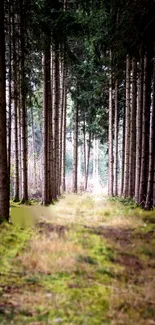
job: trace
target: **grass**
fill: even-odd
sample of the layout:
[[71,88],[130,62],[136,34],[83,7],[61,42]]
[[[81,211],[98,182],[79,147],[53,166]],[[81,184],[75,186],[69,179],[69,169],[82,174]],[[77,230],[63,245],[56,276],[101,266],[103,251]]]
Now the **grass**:
[[[143,211],[135,206],[133,202],[106,199],[100,196],[96,197],[84,195],[68,195],[55,205],[45,208],[35,204],[30,207],[15,205],[12,209],[13,218],[17,221],[18,226],[14,225],[2,224],[0,230],[1,234],[0,245],[0,324],[29,324],[33,325],[48,324],[99,325],[103,324],[112,325],[132,325],[136,324],[143,325],[155,324],[155,295],[154,291],[155,283],[154,275],[155,267],[155,235],[154,212]],[[33,222],[27,223],[23,221],[28,213]]]

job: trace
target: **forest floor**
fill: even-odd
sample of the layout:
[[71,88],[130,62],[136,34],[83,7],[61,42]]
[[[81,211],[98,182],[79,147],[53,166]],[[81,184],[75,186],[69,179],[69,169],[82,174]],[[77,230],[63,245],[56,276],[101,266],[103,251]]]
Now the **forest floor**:
[[[16,214],[19,220],[23,220],[20,224],[9,225],[5,223],[0,226],[0,324],[13,324],[20,325],[27,324],[36,325],[47,324],[98,325],[104,324],[111,325],[155,325],[155,211],[147,212],[135,207],[132,202],[114,200],[109,200],[101,196],[75,195],[68,195],[56,204],[47,208],[42,207],[36,204],[30,207],[12,206],[12,212],[13,220]],[[24,220],[32,220],[31,213],[34,218],[34,225],[26,224]]]

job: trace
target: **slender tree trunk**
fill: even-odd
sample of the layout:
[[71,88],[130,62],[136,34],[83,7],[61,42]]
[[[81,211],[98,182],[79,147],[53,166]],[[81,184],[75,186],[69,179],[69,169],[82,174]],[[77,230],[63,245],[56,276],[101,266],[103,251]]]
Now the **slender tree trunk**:
[[9,19],[9,30],[8,28],[9,36],[9,58],[8,56],[9,64],[9,81],[8,79],[9,87],[9,101],[8,108],[9,106],[8,123],[8,141],[7,152],[8,170],[8,179],[10,182],[10,175],[11,157],[11,136],[12,118],[11,110],[12,102],[12,89],[11,85],[12,79],[12,60],[11,56],[12,50],[12,26],[11,11],[12,7],[11,4],[11,0],[9,0],[9,13],[8,11]]
[[134,57],[132,60],[132,90],[131,109],[130,130],[130,147],[129,166],[130,167],[129,174],[129,196],[132,197],[134,196],[135,184],[135,170],[136,152],[136,60]]
[[75,113],[74,132],[74,153],[73,170],[73,192],[76,193],[77,193],[78,189],[78,104],[76,103]]
[[63,132],[64,114],[64,105],[65,87],[65,69],[64,56],[61,61],[61,74],[60,85],[61,83],[60,92],[61,94],[60,99],[61,97],[60,106],[60,177],[60,183],[61,189],[63,186],[63,171],[62,173],[63,167],[63,138],[64,134]]
[[153,206],[155,209],[155,152],[154,154],[154,171],[153,184]]
[[81,183],[82,176],[81,167],[81,157],[82,159],[81,150],[81,146],[78,146],[78,181],[80,185],[81,191],[83,186],[81,187],[82,184]]
[[125,197],[128,197],[129,193],[129,164],[130,146],[130,59],[128,55],[126,58],[126,112],[125,131],[125,153],[124,172],[124,188],[123,193]]
[[142,99],[143,89],[142,85],[143,75],[143,63],[142,52],[140,55],[139,71],[138,76],[137,91],[138,89],[137,105],[136,124],[136,159],[135,178],[135,199],[138,204],[140,203],[139,200],[139,192],[140,182],[141,164],[141,159],[142,141]]
[[121,168],[122,166],[121,171],[121,195],[123,195],[124,189],[124,171],[125,155],[125,127],[126,121],[125,123],[126,117],[126,113],[125,115],[126,110],[125,109],[125,104],[124,106],[123,119],[122,124],[123,122],[122,127],[122,161]]
[[49,128],[48,129],[49,123],[49,119],[48,121],[49,115],[49,111],[48,113],[49,107],[49,101],[48,103],[49,95],[49,85],[50,67],[49,63],[50,47],[49,37],[45,35],[45,41],[43,59],[43,162],[43,187],[42,202],[44,205],[48,205],[49,203],[49,170],[48,166],[49,162],[48,158],[49,158],[48,152]]
[[51,157],[51,137],[52,131],[51,127],[52,111],[52,103],[51,84],[51,55],[50,36],[48,39],[47,55],[47,59],[46,63],[47,69],[46,74],[47,72],[47,149],[46,147],[47,153],[47,198],[49,205],[52,200],[52,190],[50,185],[51,175],[50,159]]
[[89,172],[90,158],[91,144],[91,132],[89,132],[88,147],[88,154],[87,161],[86,176],[86,180],[85,189],[87,192],[88,182]]
[[153,200],[154,182],[154,178],[155,170],[154,172],[155,158],[155,61],[153,64],[153,73],[152,92],[152,106],[150,118],[150,127],[149,146],[149,168],[148,173],[147,192],[145,206],[146,209],[151,209],[153,206]]
[[16,37],[15,22],[13,17],[13,73],[14,85],[13,89],[14,101],[14,130],[15,148],[14,156],[15,158],[15,172],[14,191],[14,201],[17,202],[19,201],[19,162],[18,143],[18,102],[17,77],[17,61],[16,42]]
[[95,182],[96,176],[96,140],[94,135],[93,144],[93,182]]
[[99,141],[97,138],[96,145],[97,143],[96,148],[96,180],[98,186],[99,183]]
[[51,203],[54,198],[54,187],[55,189],[54,182],[54,159],[53,161],[54,154],[54,150],[53,127],[53,118],[54,114],[53,109],[53,82],[54,78],[53,71],[53,52],[51,47],[50,60],[50,74],[49,79],[50,77],[49,90],[49,169],[50,173],[49,186],[49,198]]
[[115,114],[114,131],[115,131],[114,134],[114,195],[117,196],[118,194],[118,80],[116,80],[115,83]]
[[22,152],[22,201],[23,203],[27,201],[28,201],[28,171],[27,152],[28,152],[27,145],[27,120],[26,99],[26,91],[27,93],[26,86],[26,82],[25,61],[25,24],[24,7],[23,0],[21,0],[20,3],[20,27],[21,47],[21,109],[21,132]]
[[[21,153],[22,149],[21,151],[22,146],[21,139],[21,92],[19,92],[18,103],[18,154],[19,154],[18,158],[19,162],[19,196],[21,199],[22,195],[22,160]],[[20,84],[20,79],[19,81],[19,86]]]
[[67,191],[66,190],[66,122],[67,106],[67,88],[65,84],[64,89],[64,106],[63,123],[63,139],[62,156],[62,175],[64,176],[62,176],[63,192]]
[[[113,196],[113,113],[112,96],[112,73],[110,68],[109,75],[109,143],[108,160],[108,194],[109,196]],[[111,58],[111,52],[110,54],[110,60]]]
[[84,116],[83,129],[83,142],[84,158],[84,188],[86,191],[86,187],[87,171],[86,156],[87,155],[86,150],[86,134],[85,119],[85,114],[84,112]]
[[55,98],[56,94],[55,89],[56,85],[55,84],[55,57],[56,55],[55,50],[53,45],[52,50],[52,77],[51,81],[52,81],[51,85],[52,89],[51,88],[52,98],[52,117],[51,115],[52,121],[52,146],[53,150],[52,157],[53,161],[52,166],[53,166],[52,175],[52,192],[53,200],[55,200],[57,199],[56,186],[56,145],[56,138],[55,140],[56,128],[55,119],[56,115]]
[[140,185],[139,194],[139,204],[143,206],[145,205],[146,194],[145,187],[146,189],[145,183],[147,183],[146,174],[147,176],[147,154],[146,141],[146,137],[148,137],[147,133],[146,135],[147,129],[147,109],[148,109],[146,100],[147,98],[146,92],[147,82],[147,67],[148,61],[147,63],[147,58],[145,55],[144,60],[144,64],[143,83],[143,97],[142,116],[142,141],[141,160],[141,167],[140,182],[139,187]]
[[32,134],[32,138],[33,154],[33,161],[34,177],[34,185],[35,189],[37,185],[37,177],[36,162],[36,158],[35,143],[35,137],[34,124],[33,109],[32,104],[32,100],[30,100],[31,112],[31,118]]
[[0,222],[4,219],[9,219],[9,185],[7,171],[8,173],[7,162],[7,153],[6,132],[6,108],[5,87],[5,46],[4,25],[4,0],[1,0],[0,3],[0,158],[0,211]]
[[56,171],[56,195],[59,196],[60,196],[60,140],[60,136],[59,119],[59,113],[60,87],[60,81],[59,62],[59,46],[56,42],[55,45],[55,145]]

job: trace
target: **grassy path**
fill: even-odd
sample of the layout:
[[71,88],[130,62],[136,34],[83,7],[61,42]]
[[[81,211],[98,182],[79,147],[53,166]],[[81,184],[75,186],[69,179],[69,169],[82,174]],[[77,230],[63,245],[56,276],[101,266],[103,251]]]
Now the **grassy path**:
[[[48,208],[37,206],[31,207],[29,211],[37,222],[36,226],[23,228],[13,225],[2,224],[0,228],[0,324],[14,324],[19,325],[26,324],[37,325],[46,324],[99,325],[103,324],[112,325],[151,325],[155,324],[155,211],[147,212],[114,200],[110,201],[101,197],[68,195],[57,204]],[[18,213],[23,219],[22,210],[18,209]],[[12,214],[17,214],[14,209]]]

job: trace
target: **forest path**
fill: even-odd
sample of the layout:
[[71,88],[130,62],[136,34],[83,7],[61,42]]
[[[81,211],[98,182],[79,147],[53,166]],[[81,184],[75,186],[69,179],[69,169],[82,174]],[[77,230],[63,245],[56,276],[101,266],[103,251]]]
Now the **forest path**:
[[47,208],[35,205],[28,209],[18,208],[18,213],[21,218],[25,218],[27,214],[37,223],[34,227],[29,227],[24,224],[19,226],[3,224],[1,228],[0,253],[0,324],[15,324],[19,325],[26,324],[36,325],[47,324],[98,325],[104,324],[113,325],[151,325],[155,324],[155,211],[150,212],[142,211],[126,201],[119,202],[115,199],[111,200],[101,196],[83,195],[68,195],[56,204]]

